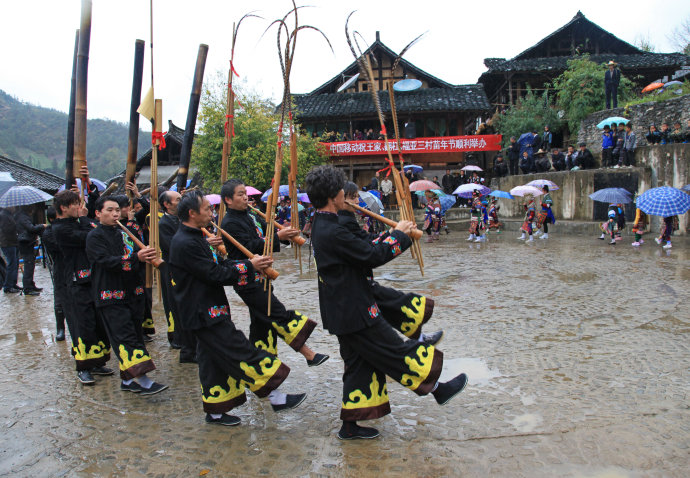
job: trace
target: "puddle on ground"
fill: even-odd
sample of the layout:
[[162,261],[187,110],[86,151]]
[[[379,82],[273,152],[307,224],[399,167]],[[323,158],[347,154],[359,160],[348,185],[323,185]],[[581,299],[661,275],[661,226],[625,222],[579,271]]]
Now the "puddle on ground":
[[444,359],[443,369],[440,377],[440,381],[446,381],[451,379],[463,372],[468,375],[469,385],[480,385],[488,383],[492,379],[501,376],[497,370],[490,369],[484,360],[477,358],[455,358],[451,359]]
[[512,424],[519,432],[525,433],[529,433],[533,431],[542,423],[543,419],[541,415],[535,414],[530,413],[517,416],[512,420],[508,422]]

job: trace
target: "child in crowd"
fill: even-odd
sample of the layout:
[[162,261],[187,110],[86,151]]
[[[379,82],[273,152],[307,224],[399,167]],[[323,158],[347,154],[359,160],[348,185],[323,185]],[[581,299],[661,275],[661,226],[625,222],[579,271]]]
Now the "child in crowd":
[[612,152],[614,144],[613,141],[613,136],[608,125],[604,126],[604,131],[602,135],[602,167],[605,168],[612,166]]
[[616,245],[615,235],[617,227],[616,218],[616,211],[612,209],[609,209],[608,214],[608,220],[600,225],[600,229],[602,230],[602,235],[598,238],[604,240],[607,234],[609,234],[611,239],[609,245]]
[[664,222],[661,229],[661,233],[659,237],[655,238],[656,243],[660,245],[664,241],[667,243],[661,247],[665,249],[670,249],[672,246],[671,240],[671,236],[674,231],[678,229],[678,216],[675,215],[673,216],[664,217]]
[[642,235],[645,231],[647,224],[647,215],[642,211],[638,208],[636,208],[636,212],[634,224],[632,229],[635,235],[635,240],[632,244],[632,246],[639,246],[645,242],[642,238]]
[[532,223],[535,217],[536,211],[534,199],[534,196],[530,194],[525,195],[526,203],[524,204],[525,214],[525,219],[521,228],[522,234],[517,240],[526,240],[526,234],[530,236],[527,242],[534,242],[533,233],[533,228]]

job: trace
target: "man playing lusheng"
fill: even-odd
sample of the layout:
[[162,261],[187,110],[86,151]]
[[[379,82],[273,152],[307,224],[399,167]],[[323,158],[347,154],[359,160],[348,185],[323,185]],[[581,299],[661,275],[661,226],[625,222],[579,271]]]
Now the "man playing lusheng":
[[[265,289],[258,273],[244,275],[233,288],[249,308],[251,321],[249,339],[252,344],[277,356],[277,335],[296,351],[304,356],[309,366],[317,366],[329,359],[328,355],[316,353],[305,344],[317,323],[295,310],[287,310],[274,294]],[[220,195],[228,208],[220,226],[253,254],[262,254],[264,249],[266,224],[248,211],[248,202],[245,185],[239,180],[231,179],[224,184]],[[274,234],[274,252],[280,252],[280,240],[287,240],[299,235],[299,230],[287,227]],[[225,241],[229,259],[244,261],[245,257],[230,241]],[[271,304],[271,315],[267,316],[269,299]]]
[[144,344],[142,321],[144,306],[144,290],[139,271],[142,262],[149,262],[157,256],[155,249],[148,247],[139,250],[126,233],[118,227],[117,222],[120,218],[120,206],[115,197],[100,197],[96,203],[96,215],[100,222],[100,226],[89,232],[86,242],[86,252],[92,267],[92,293],[97,312],[106,329],[119,361],[120,375],[122,382],[119,389],[145,395],[151,395],[165,390],[167,386],[152,381],[146,374],[156,368]]
[[331,166],[321,166],[313,169],[306,177],[306,190],[317,211],[313,227],[312,240],[318,272],[319,298],[323,327],[338,338],[345,369],[343,376],[343,399],[340,418],[344,422],[337,436],[342,439],[375,438],[379,433],[375,428],[359,427],[355,421],[379,418],[390,413],[386,383],[386,374],[419,395],[432,393],[439,404],[445,404],[465,387],[468,378],[464,373],[445,383],[438,383],[443,361],[443,354],[433,346],[413,340],[403,340],[383,318],[373,296],[372,289],[367,278],[367,271],[391,260],[412,245],[408,235],[415,227],[411,221],[401,221],[392,232],[383,234],[376,244],[357,237],[338,222],[337,212],[344,208],[344,174]]
[[236,261],[219,259],[209,244],[218,246],[223,241],[218,238],[216,243],[206,240],[200,228],[208,226],[212,218],[212,210],[210,204],[199,191],[191,191],[183,196],[177,208],[181,224],[171,243],[169,265],[172,277],[173,298],[179,312],[178,320],[183,329],[191,331],[197,338],[197,356],[202,393],[203,408],[207,414],[205,422],[230,426],[239,424],[241,419],[227,413],[246,401],[245,388],[249,389],[261,398],[268,396],[272,407],[275,412],[297,407],[305,398],[306,394],[287,395],[276,390],[291,370],[274,355],[253,346],[241,331],[237,330],[231,319],[229,305],[223,286],[237,284],[242,278],[264,269],[272,264],[271,258],[257,255],[252,260]]

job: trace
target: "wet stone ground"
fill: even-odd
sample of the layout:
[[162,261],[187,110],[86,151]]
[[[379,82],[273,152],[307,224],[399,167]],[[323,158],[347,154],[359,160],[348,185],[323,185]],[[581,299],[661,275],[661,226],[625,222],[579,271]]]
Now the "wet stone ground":
[[[156,307],[157,334],[149,349],[159,369],[150,376],[171,386],[169,390],[148,398],[118,391],[118,377],[97,377],[97,385],[85,388],[77,382],[67,342],[55,342],[49,275],[43,268],[37,272],[37,283],[47,289],[39,298],[0,294],[0,474],[15,476],[149,476],[153,477],[226,476],[406,476],[631,477],[688,477],[690,458],[690,313],[690,241],[678,238],[670,252],[648,243],[634,251],[627,239],[614,247],[590,237],[561,237],[557,232],[548,240],[524,245],[513,232],[491,237],[488,244],[467,244],[464,233],[454,232],[437,243],[423,244],[426,267],[423,280],[408,253],[377,271],[382,284],[429,294],[438,304],[427,330],[444,329],[445,378],[465,370],[471,379],[466,390],[443,408],[430,397],[418,397],[396,383],[388,383],[393,414],[370,423],[381,430],[381,437],[374,441],[343,442],[338,440],[341,366],[336,339],[317,327],[308,344],[332,358],[319,368],[308,368],[303,358],[280,343],[280,355],[293,370],[282,389],[310,392],[306,401],[299,409],[275,415],[267,402],[252,397],[237,412],[244,422],[234,429],[204,424],[196,365],[178,363],[178,352],[168,347],[160,306]],[[278,255],[276,267],[282,274],[276,285],[278,296],[288,305],[320,321],[314,271],[300,275],[290,249]],[[241,329],[248,331],[248,311],[228,288],[234,319]]]

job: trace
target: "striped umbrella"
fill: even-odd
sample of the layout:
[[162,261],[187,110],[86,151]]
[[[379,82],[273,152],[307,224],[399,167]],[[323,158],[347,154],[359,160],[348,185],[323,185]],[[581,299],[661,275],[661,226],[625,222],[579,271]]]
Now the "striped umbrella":
[[592,200],[612,204],[627,204],[633,202],[631,193],[623,188],[603,188],[589,195]]
[[54,197],[32,186],[14,186],[7,191],[0,199],[0,207],[14,207],[49,201]]
[[642,194],[637,198],[636,205],[639,209],[647,214],[665,217],[683,214],[690,209],[690,196],[679,189],[671,187],[665,186],[650,189]]

